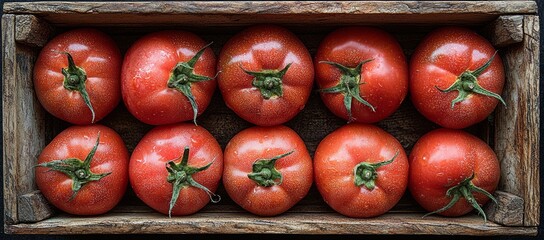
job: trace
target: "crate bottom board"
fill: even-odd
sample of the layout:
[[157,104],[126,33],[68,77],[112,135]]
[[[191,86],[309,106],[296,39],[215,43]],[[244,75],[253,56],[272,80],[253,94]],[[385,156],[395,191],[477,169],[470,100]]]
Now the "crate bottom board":
[[260,217],[244,212],[202,212],[187,216],[170,218],[159,213],[143,211],[145,212],[112,212],[104,215],[93,217],[76,217],[65,214],[60,214],[52,218],[37,223],[27,224],[5,225],[5,232],[11,234],[142,234],[233,234],[254,233],[277,234],[410,234],[433,235],[470,235],[481,236],[504,235],[537,235],[538,227],[506,227],[489,221],[484,222],[482,218],[475,214],[454,218],[449,218],[437,216],[422,217],[422,213],[389,213],[375,218],[363,219],[348,218],[336,213],[327,212],[301,213],[288,212],[276,217]]

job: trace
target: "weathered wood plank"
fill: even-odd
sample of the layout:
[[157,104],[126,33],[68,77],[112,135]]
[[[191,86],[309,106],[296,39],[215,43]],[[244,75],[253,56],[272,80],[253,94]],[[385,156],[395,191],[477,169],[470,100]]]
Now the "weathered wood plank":
[[190,216],[169,218],[159,213],[131,213],[130,215],[121,213],[111,213],[102,216],[91,218],[76,218],[63,215],[42,221],[33,225],[26,224],[8,225],[5,232],[17,234],[71,234],[108,233],[121,234],[162,233],[167,234],[200,233],[211,234],[215,233],[236,234],[253,233],[310,234],[409,234],[456,235],[460,233],[464,235],[490,236],[495,235],[537,235],[537,227],[506,227],[490,222],[484,223],[480,216],[471,215],[453,219],[442,217],[433,217],[421,218],[421,214],[387,214],[379,217],[367,219],[355,219],[336,214],[288,213],[272,218],[265,218],[257,217],[248,213],[198,213]]
[[49,24],[37,17],[32,15],[16,15],[16,33],[15,37],[17,42],[23,44],[33,47],[43,47],[48,40],[51,33],[52,33],[53,29]]
[[53,216],[54,212],[52,208],[40,191],[37,190],[30,193],[22,195],[18,197],[18,217],[20,222],[28,223],[32,223],[40,221],[48,218]]
[[18,126],[17,116],[19,111],[15,106],[18,96],[16,76],[16,57],[15,34],[15,16],[10,14],[2,15],[2,50],[3,54],[2,69],[2,95],[3,107],[2,111],[3,125],[3,164],[4,214],[4,221],[8,224],[12,224],[17,222],[17,196],[16,185],[17,159],[18,145],[13,144],[18,137],[18,133],[16,130]]
[[509,226],[523,226],[524,208],[524,202],[522,198],[506,192],[501,191],[497,191],[493,194],[497,200],[497,204],[490,202],[485,209],[486,215],[489,220],[502,225]]
[[503,95],[508,107],[499,106],[496,112],[495,151],[501,161],[502,174],[499,189],[524,198],[524,226],[537,226],[539,222],[540,211],[539,178],[539,61],[539,21],[537,16],[524,16],[524,35],[522,44],[513,45],[504,52],[504,60],[507,77],[505,88]]
[[512,15],[514,16],[504,15],[506,16],[501,16],[487,27],[489,34],[488,34],[491,38],[490,40],[493,45],[497,47],[505,47],[515,43],[519,43],[523,41],[523,15]]
[[[70,2],[8,3],[4,4],[4,12],[15,14],[37,14],[52,23],[64,25],[87,24],[91,23],[101,25],[138,25],[142,24],[153,25],[177,24],[182,23],[186,25],[244,25],[260,23],[304,24],[311,23],[329,24],[372,23],[420,23],[424,24],[451,23],[459,24],[464,23],[490,21],[500,15],[507,14],[536,14],[537,8],[536,3],[532,1],[516,1],[512,2],[500,1],[396,1],[335,1],[331,2],[319,1],[295,1],[291,2],[253,1],[231,2],[209,1],[170,2],[161,2]],[[258,18],[253,17],[258,14]]]

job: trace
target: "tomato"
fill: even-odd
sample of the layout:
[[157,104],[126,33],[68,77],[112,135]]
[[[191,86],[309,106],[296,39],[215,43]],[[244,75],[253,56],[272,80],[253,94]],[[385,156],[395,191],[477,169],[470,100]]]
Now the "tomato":
[[35,64],[33,76],[34,86],[37,97],[43,107],[54,116],[68,122],[81,125],[93,123],[99,121],[112,111],[118,104],[121,97],[120,88],[120,79],[121,53],[114,41],[106,34],[94,29],[77,29],[60,34],[47,43],[41,51]]
[[153,125],[159,125],[168,124],[191,120],[196,124],[196,119],[207,107],[216,88],[215,73],[216,58],[213,52],[200,37],[192,33],[178,30],[162,31],[149,34],[136,41],[127,51],[122,68],[121,85],[123,100],[128,109],[136,118],[145,123]]
[[339,128],[328,135],[321,141],[316,150],[314,157],[314,165],[315,181],[318,189],[327,204],[336,211],[346,216],[353,217],[372,217],[380,215],[386,212],[396,205],[403,195],[407,187],[409,167],[407,157],[400,143],[393,136],[376,126],[357,123],[352,123]]
[[86,126],[72,126],[61,132],[44,148],[38,158],[38,164],[35,170],[35,177],[36,183],[41,192],[50,203],[64,212],[77,215],[96,215],[105,213],[117,205],[125,193],[128,181],[128,172],[129,154],[123,140],[113,129],[100,125],[88,125]]
[[195,213],[204,207],[209,201],[216,202],[220,201],[220,196],[213,193],[217,188],[223,171],[223,156],[221,148],[213,136],[205,128],[186,123],[160,126],[154,128],[144,136],[133,151],[130,161],[129,169],[130,183],[136,195],[146,204],[160,213],[171,215],[187,215]]
[[443,129],[438,129],[428,133],[420,138],[413,148],[409,158],[411,166],[410,173],[409,188],[414,198],[425,210],[445,216],[461,216],[475,209],[486,219],[485,214],[480,206],[488,202],[489,198],[496,200],[490,195],[497,187],[500,175],[500,168],[498,160],[492,149],[480,139],[461,130]]
[[496,54],[496,51],[488,41],[476,33],[468,29],[457,27],[443,27],[428,34],[415,50],[411,60],[410,74],[411,78],[410,85],[411,100],[420,113],[430,120],[445,128],[461,129],[482,121],[493,111],[499,101],[505,104],[503,99],[499,95],[502,91],[505,80],[504,68],[500,56]]
[[401,104],[408,93],[408,68],[405,56],[401,47],[394,37],[382,30],[369,27],[345,27],[332,32],[323,39],[318,48],[314,61],[316,72],[316,80],[319,86],[323,102],[335,115],[351,122],[373,123],[384,119],[394,113]]
[[257,125],[266,126],[278,125],[289,121],[303,109],[310,95],[313,83],[314,72],[311,57],[304,45],[294,34],[281,27],[270,25],[260,25],[246,29],[232,37],[223,47],[219,56],[218,65],[218,84],[227,106],[243,119]]
[[302,139],[291,129],[281,125],[271,127],[252,127],[239,132],[230,140],[225,149],[225,167],[223,175],[223,184],[228,194],[232,200],[246,210],[254,214],[262,216],[271,216],[278,215],[288,210],[303,198],[308,192],[312,184],[312,160]]

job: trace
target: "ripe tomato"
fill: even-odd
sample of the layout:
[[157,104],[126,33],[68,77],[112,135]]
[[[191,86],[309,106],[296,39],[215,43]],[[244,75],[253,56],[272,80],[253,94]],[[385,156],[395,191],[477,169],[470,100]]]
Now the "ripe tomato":
[[495,201],[491,194],[497,187],[500,175],[500,168],[498,160],[495,154],[487,144],[478,138],[460,130],[444,129],[437,129],[421,137],[415,145],[410,155],[410,177],[409,188],[414,199],[425,209],[432,212],[428,214],[437,213],[444,216],[460,216],[469,212],[474,208],[486,219],[485,213],[479,206],[486,203],[490,198]]
[[328,205],[341,214],[351,217],[371,217],[380,215],[388,211],[400,200],[406,189],[408,178],[409,167],[407,157],[400,143],[391,135],[378,127],[371,125],[353,123],[344,126],[332,132],[321,141],[316,150],[314,158],[314,165],[315,181],[319,191]]
[[337,30],[326,36],[319,46],[315,58],[316,80],[319,86],[323,102],[337,116],[352,122],[372,123],[377,122],[393,114],[400,105],[408,93],[408,68],[405,56],[401,47],[394,37],[382,30],[369,27],[345,27]]
[[216,88],[215,73],[216,58],[213,52],[200,37],[191,32],[179,31],[164,31],[148,34],[135,42],[126,53],[122,68],[121,84],[123,100],[128,109],[136,118],[145,123],[155,125],[168,124],[191,120],[196,124],[196,119],[207,107]]
[[223,156],[220,146],[213,136],[205,128],[185,123],[160,126],[154,128],[143,137],[134,150],[130,159],[129,172],[131,186],[138,197],[150,207],[161,213],[170,215],[187,215],[192,214],[203,208],[209,201],[218,202],[221,198],[213,192],[217,189],[223,169]]
[[257,125],[270,126],[284,123],[291,119],[303,109],[309,97],[313,83],[314,72],[311,57],[304,45],[294,34],[281,27],[268,25],[261,25],[246,29],[233,37],[222,47],[218,63],[218,77],[219,87],[227,106],[243,119]]
[[52,39],[41,51],[34,67],[34,86],[37,97],[44,108],[54,116],[68,122],[81,125],[97,122],[113,110],[118,104],[121,96],[120,91],[120,79],[121,54],[116,44],[109,36],[97,30],[91,29],[77,29],[60,34]]
[[411,79],[410,84],[411,100],[420,113],[430,120],[444,127],[458,129],[464,128],[484,120],[495,108],[499,100],[504,104],[503,100],[499,95],[502,91],[505,79],[504,68],[500,56],[496,54],[496,51],[488,41],[476,33],[468,29],[456,27],[444,27],[431,32],[419,45],[412,56],[410,69]]
[[251,213],[262,216],[273,216],[283,213],[300,201],[308,192],[312,184],[312,161],[304,143],[297,133],[287,127],[279,125],[272,127],[251,127],[240,132],[231,139],[225,149],[225,169],[223,175],[223,184],[230,197],[240,206]]
[[38,164],[35,170],[35,178],[37,186],[48,201],[54,206],[67,213],[78,215],[96,215],[104,213],[112,209],[122,198],[126,190],[128,179],[128,172],[129,154],[123,140],[113,129],[100,125],[89,125],[85,126],[72,126],[58,134],[42,151],[38,158]]

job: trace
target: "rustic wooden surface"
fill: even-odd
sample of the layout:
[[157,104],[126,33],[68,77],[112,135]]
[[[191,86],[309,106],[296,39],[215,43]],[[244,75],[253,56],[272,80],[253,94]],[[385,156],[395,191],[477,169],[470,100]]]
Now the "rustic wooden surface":
[[521,197],[525,200],[524,226],[535,226],[539,225],[540,209],[539,161],[539,54],[539,22],[537,16],[524,16],[524,37],[523,44],[513,45],[505,51],[503,60],[506,70],[506,83],[503,95],[508,107],[499,106],[496,112],[495,151],[501,162],[502,174],[499,189]]
[[12,130],[16,128],[17,124],[17,109],[7,104],[11,103],[17,96],[17,82],[14,80],[16,76],[15,24],[15,15],[2,15],[2,48],[3,56],[2,67],[3,71],[2,78],[2,92],[3,108],[2,112],[3,122],[3,164],[4,214],[4,219],[5,223],[10,224],[17,222],[17,203],[16,199],[17,195],[16,186],[16,165],[15,161],[17,158],[17,145],[13,144],[17,136],[16,131]]
[[50,25],[41,19],[33,15],[15,15],[15,24],[16,30],[15,37],[17,42],[23,44],[27,45],[31,47],[43,47],[49,39],[49,37],[53,29]]
[[[465,1],[393,1],[386,2],[374,1],[336,1],[332,2],[306,1],[298,1],[278,3],[269,1],[237,2],[165,2],[135,2],[127,3],[105,2],[44,2],[39,4],[29,3],[5,3],[4,8],[4,13],[21,14],[37,14],[52,23],[60,25],[70,25],[81,24],[129,26],[142,25],[173,25],[177,24],[202,26],[203,25],[244,25],[260,23],[281,23],[293,25],[316,24],[325,25],[329,24],[370,23],[390,23],[405,24],[408,18],[411,24],[429,24],[446,23],[455,24],[478,23],[492,20],[500,15],[521,14],[536,14],[537,6],[534,1],[504,1],[500,2],[482,1],[473,2]],[[254,18],[254,14],[259,14],[258,18]]]
[[147,233],[182,234],[186,233],[211,234],[224,233],[228,234],[241,233],[272,233],[295,234],[409,234],[458,235],[458,234],[483,236],[500,235],[536,235],[537,227],[506,227],[490,222],[484,224],[482,218],[474,215],[456,218],[432,217],[421,218],[422,214],[401,214],[389,213],[376,218],[364,219],[356,219],[344,217],[338,214],[302,213],[288,213],[275,217],[268,218],[256,217],[248,213],[199,213],[190,216],[169,218],[159,213],[112,213],[92,218],[74,218],[63,215],[31,225],[25,224],[10,225],[5,229],[9,233],[54,234],[74,234],[107,233],[122,234]]
[[496,47],[505,47],[515,43],[519,43],[523,41],[523,15],[514,15],[510,16],[506,15],[507,16],[501,16],[496,20],[491,23],[489,27],[487,36],[489,36],[492,44]]
[[490,202],[485,209],[488,220],[492,221],[499,224],[507,226],[523,226],[524,210],[524,201],[522,198],[506,192],[501,191],[497,191],[493,194],[499,204],[497,204]]
[[40,221],[51,217],[54,213],[53,209],[45,198],[40,191],[37,190],[30,193],[22,195],[18,197],[18,221],[25,223],[32,223]]
[[[279,4],[267,2],[239,3],[204,2],[100,3],[49,2],[39,3],[5,3],[2,21],[4,60],[3,64],[4,174],[4,192],[6,231],[10,233],[80,234],[87,233],[293,233],[318,234],[457,234],[470,235],[533,235],[537,233],[539,211],[538,154],[538,19],[534,16],[523,16],[523,42],[519,44],[516,36],[519,32],[516,16],[510,16],[494,21],[495,32],[510,32],[514,36],[494,42],[507,48],[499,52],[504,57],[509,79],[504,96],[509,104],[508,108],[500,107],[495,119],[495,133],[490,135],[487,121],[467,130],[486,140],[491,136],[503,167],[503,172],[500,189],[520,196],[526,200],[524,204],[523,227],[505,227],[489,221],[484,224],[482,219],[473,214],[460,218],[429,217],[421,219],[422,211],[407,194],[391,212],[379,218],[361,219],[345,218],[335,213],[323,201],[314,187],[308,196],[286,214],[273,218],[259,218],[244,212],[225,195],[221,204],[207,206],[201,213],[185,218],[170,219],[149,209],[129,190],[119,207],[104,216],[86,218],[72,217],[62,214],[35,224],[17,224],[17,197],[34,191],[33,173],[26,168],[32,166],[40,149],[68,124],[44,113],[32,93],[31,70],[36,54],[27,40],[14,42],[18,31],[14,14],[35,14],[62,31],[79,24],[96,26],[113,35],[123,51],[134,41],[145,33],[173,27],[194,31],[205,39],[214,41],[213,47],[216,54],[227,39],[245,26],[255,22],[284,23],[299,36],[313,54],[322,38],[339,25],[386,23],[379,26],[396,35],[408,57],[422,37],[435,26],[454,23],[482,30],[483,23],[491,22],[501,15],[536,14],[536,4],[531,1],[501,2],[371,2],[287,2]],[[298,132],[305,141],[312,155],[321,138],[346,122],[331,114],[322,104],[318,94],[314,90],[304,110],[286,125]],[[407,98],[395,115],[377,124],[398,138],[408,153],[419,136],[437,127],[421,116]],[[238,117],[225,105],[217,91],[210,106],[198,120],[200,125],[208,129],[224,147],[232,136],[251,125]],[[101,122],[119,132],[131,152],[151,126],[138,122],[122,104]]]
[[35,190],[33,172],[36,159],[41,150],[45,145],[45,138],[43,138],[45,132],[44,121],[45,114],[36,98],[33,90],[32,75],[32,67],[36,59],[37,53],[31,48],[15,42],[16,36],[16,17],[12,15],[3,15],[3,45],[4,54],[3,74],[3,121],[4,163],[4,201],[6,222],[17,222],[17,197]]

